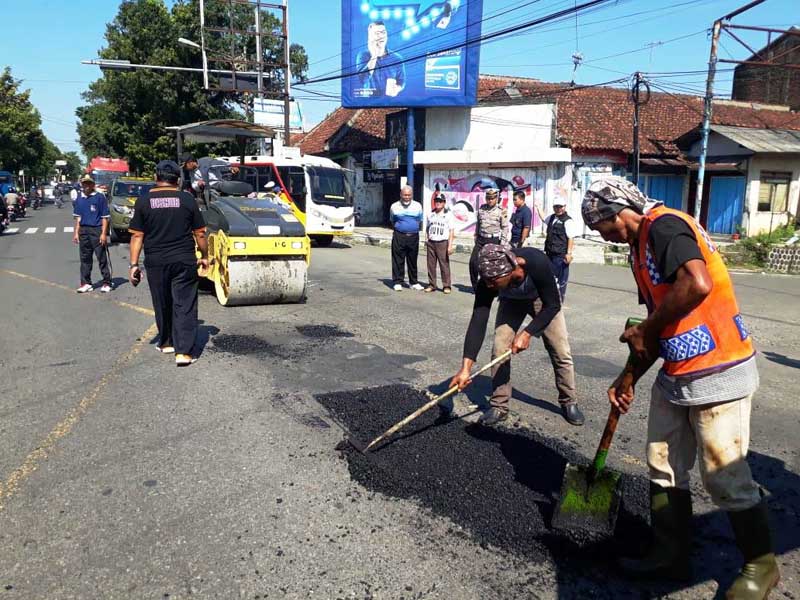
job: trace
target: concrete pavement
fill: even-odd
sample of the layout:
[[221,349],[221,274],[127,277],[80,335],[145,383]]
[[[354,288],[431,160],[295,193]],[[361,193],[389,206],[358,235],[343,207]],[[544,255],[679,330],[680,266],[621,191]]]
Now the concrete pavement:
[[[200,302],[202,356],[196,364],[182,370],[152,348],[147,285],[133,288],[122,280],[113,294],[77,296],[78,260],[68,232],[69,212],[48,206],[19,225],[38,233],[0,235],[0,278],[3,393],[0,397],[0,598],[534,598],[625,597],[710,598],[733,574],[739,561],[723,516],[713,509],[697,485],[697,575],[689,587],[631,583],[604,576],[608,563],[576,570],[545,551],[540,561],[483,542],[469,522],[439,513],[422,498],[395,497],[353,481],[348,463],[333,449],[344,433],[313,396],[392,384],[439,390],[457,368],[471,302],[465,256],[454,257],[455,293],[450,296],[389,289],[389,254],[384,248],[338,246],[313,251],[309,300],[305,305],[223,308],[205,293]],[[794,401],[800,354],[800,280],[780,276],[737,275],[735,279],[743,312],[758,345],[762,384],[754,406],[751,463],[757,478],[769,490],[783,571],[779,593],[798,596],[800,454],[796,433],[800,413]],[[607,412],[604,390],[625,359],[625,349],[616,341],[626,316],[641,313],[629,272],[620,268],[575,264],[566,313],[587,425],[574,429],[558,416],[550,364],[540,344],[514,361],[514,427],[529,428],[586,456],[591,455]],[[649,377],[639,385],[640,398],[623,422],[610,459],[612,467],[641,477]],[[491,383],[483,377],[459,403],[483,402]],[[127,264],[127,246],[115,246],[111,252],[119,277]],[[297,330],[310,324],[338,329]],[[491,496],[496,490],[479,487],[477,492]],[[490,356],[487,342],[480,360]]]

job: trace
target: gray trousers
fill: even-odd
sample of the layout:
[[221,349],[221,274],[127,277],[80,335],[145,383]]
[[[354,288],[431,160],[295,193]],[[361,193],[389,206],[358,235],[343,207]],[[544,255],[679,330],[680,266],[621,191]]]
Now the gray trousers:
[[[562,405],[577,402],[574,367],[563,310],[554,317],[542,334],[542,340],[548,353],[554,370],[555,384],[559,394],[559,401]],[[541,307],[541,301],[517,300],[509,300],[500,298],[495,325],[495,337],[492,357],[495,358],[509,349],[526,316],[534,316]],[[508,405],[512,394],[511,375],[511,361],[506,361],[492,369],[493,392],[490,402],[492,406],[504,412],[508,412]]]
[[441,241],[426,241],[427,265],[429,285],[436,287],[437,277],[437,264],[441,271],[442,279],[444,288],[451,288],[451,277],[450,262],[448,252],[449,240],[443,240]]

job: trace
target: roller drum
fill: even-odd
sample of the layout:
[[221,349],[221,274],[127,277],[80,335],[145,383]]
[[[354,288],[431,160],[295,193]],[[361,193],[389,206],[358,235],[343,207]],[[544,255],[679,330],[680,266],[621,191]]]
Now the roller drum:
[[229,260],[224,270],[220,272],[216,285],[217,297],[221,305],[228,306],[301,302],[305,299],[307,283],[307,265],[303,259],[281,260]]

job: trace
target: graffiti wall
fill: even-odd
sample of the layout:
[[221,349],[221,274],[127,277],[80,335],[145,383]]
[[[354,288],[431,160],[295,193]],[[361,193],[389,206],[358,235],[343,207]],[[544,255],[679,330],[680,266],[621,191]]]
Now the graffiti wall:
[[474,233],[478,207],[484,203],[485,191],[489,188],[497,188],[500,193],[500,204],[508,210],[510,216],[514,212],[513,196],[516,191],[525,191],[526,203],[533,211],[533,230],[541,229],[541,222],[533,206],[535,201],[545,214],[549,214],[553,199],[557,197],[569,198],[572,181],[571,166],[551,166],[491,169],[481,170],[425,168],[425,187],[424,208],[427,216],[432,209],[434,195],[442,192],[447,200],[447,207],[453,212],[457,235],[470,235]]

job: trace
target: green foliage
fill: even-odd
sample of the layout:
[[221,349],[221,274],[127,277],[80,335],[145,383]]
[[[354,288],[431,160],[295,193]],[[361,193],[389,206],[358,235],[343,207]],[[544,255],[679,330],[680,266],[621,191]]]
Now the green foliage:
[[[82,95],[87,104],[77,109],[80,142],[86,156],[126,157],[135,173],[151,172],[156,161],[175,155],[174,137],[166,132],[165,127],[218,118],[239,118],[250,98],[240,94],[231,94],[204,90],[200,73],[160,71],[138,69],[130,72],[107,71]],[[177,44],[178,37],[200,41],[199,0],[178,0],[170,11],[162,0],[124,0],[113,21],[106,26],[106,45],[99,53],[100,58],[128,60],[132,63],[201,68],[202,59],[200,51]],[[233,6],[234,28],[247,29],[252,19],[252,10],[247,6],[212,0],[206,3],[207,26],[227,27],[230,23],[228,10]],[[254,36],[206,36],[209,55],[225,54],[252,58],[255,54]],[[282,39],[264,36],[263,41],[264,60],[280,62]],[[305,77],[309,59],[301,45],[291,55],[298,64],[293,70],[297,79]],[[277,68],[267,74],[266,80],[275,86],[282,86],[282,71]],[[277,28],[280,22],[272,15],[265,14],[262,23],[265,31]],[[242,62],[236,69],[253,68]],[[231,68],[221,64],[216,68]]]
[[794,234],[796,227],[793,223],[778,227],[770,234],[766,232],[745,238],[736,244],[730,249],[725,251],[726,262],[731,265],[736,265],[766,267],[772,247],[785,241]]
[[30,101],[30,92],[20,90],[20,81],[12,76],[10,67],[6,67],[0,74],[0,167],[15,174],[23,168],[28,176],[39,174],[43,154],[55,148],[46,138],[41,129],[41,117]]

